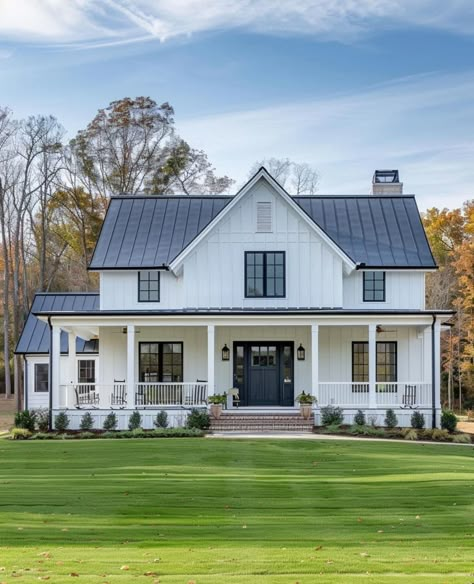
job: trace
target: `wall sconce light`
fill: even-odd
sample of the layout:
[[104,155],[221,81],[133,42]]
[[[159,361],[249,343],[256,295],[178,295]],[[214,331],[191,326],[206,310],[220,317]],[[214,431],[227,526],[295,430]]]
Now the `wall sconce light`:
[[297,350],[297,358],[300,362],[301,361],[305,360],[305,349],[300,342],[300,345]]
[[222,349],[222,361],[229,361],[230,359],[230,350],[227,346],[227,344],[226,343]]

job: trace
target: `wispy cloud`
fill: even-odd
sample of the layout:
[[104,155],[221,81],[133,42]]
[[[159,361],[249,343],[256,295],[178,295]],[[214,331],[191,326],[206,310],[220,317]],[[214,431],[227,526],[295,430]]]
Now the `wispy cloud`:
[[193,144],[204,148],[219,169],[242,181],[255,161],[270,157],[289,157],[295,160],[313,163],[321,172],[321,192],[340,193],[367,193],[374,168],[399,168],[406,185],[406,192],[419,193],[422,206],[460,204],[463,200],[473,197],[474,171],[474,137],[465,131],[474,126],[474,75],[438,75],[432,74],[409,78],[371,88],[361,92],[255,110],[234,112],[188,120],[179,126],[180,133]]
[[449,30],[464,34],[474,34],[474,5],[472,0],[338,0],[42,0],[0,0],[0,37],[21,41],[38,41],[94,44],[128,43],[135,40],[156,39],[161,40],[208,31],[241,29],[269,34],[310,35],[344,42],[381,30],[411,26],[418,26]]

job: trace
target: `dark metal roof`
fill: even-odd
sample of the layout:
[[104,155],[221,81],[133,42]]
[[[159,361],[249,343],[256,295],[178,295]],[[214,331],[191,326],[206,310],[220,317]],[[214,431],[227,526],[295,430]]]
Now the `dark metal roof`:
[[108,269],[153,268],[166,267],[210,222],[229,202],[233,197],[217,196],[174,196],[170,197],[156,196],[133,196],[128,197],[115,197],[111,199],[98,241],[89,268],[93,269]]
[[421,220],[414,196],[367,195],[367,196],[301,196],[293,198],[306,212],[346,253],[355,263],[364,264],[368,268],[436,268],[436,264],[432,255]]
[[[232,198],[221,196],[174,196],[168,197],[154,196],[112,197],[90,266],[94,270],[115,269],[166,268],[209,223],[222,211]],[[364,264],[368,268],[436,268],[421,221],[415,198],[411,196],[371,196],[298,196],[293,199],[310,217],[355,263]]]
[[[38,319],[34,314],[46,311],[71,311],[75,313],[86,313],[99,310],[99,294],[95,293],[37,293],[34,299],[26,322],[16,348],[15,352],[19,354],[49,354],[50,342],[50,330],[48,324]],[[98,340],[87,341],[77,337],[76,342],[76,353],[98,353]],[[62,330],[61,335],[61,353],[68,353],[68,334]]]

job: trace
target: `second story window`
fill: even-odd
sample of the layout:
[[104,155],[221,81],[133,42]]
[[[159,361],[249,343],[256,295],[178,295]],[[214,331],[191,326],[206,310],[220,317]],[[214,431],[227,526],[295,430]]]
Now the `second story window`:
[[160,302],[160,271],[140,271],[138,277],[138,298],[139,302]]
[[385,272],[381,271],[365,271],[363,274],[363,302],[385,302]]
[[245,252],[245,297],[285,297],[285,252]]

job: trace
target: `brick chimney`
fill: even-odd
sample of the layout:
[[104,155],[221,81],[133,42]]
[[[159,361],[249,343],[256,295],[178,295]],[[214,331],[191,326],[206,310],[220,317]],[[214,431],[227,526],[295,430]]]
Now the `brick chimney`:
[[403,194],[403,183],[400,183],[398,170],[375,170],[372,181],[372,195],[392,195]]

